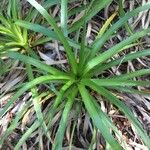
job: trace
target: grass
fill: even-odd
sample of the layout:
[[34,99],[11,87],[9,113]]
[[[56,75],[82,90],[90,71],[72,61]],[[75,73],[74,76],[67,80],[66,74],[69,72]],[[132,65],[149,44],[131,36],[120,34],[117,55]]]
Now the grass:
[[[74,108],[80,108],[85,109],[91,119],[91,123],[94,128],[93,137],[88,145],[90,150],[96,142],[95,135],[97,132],[101,134],[105,141],[104,146],[108,149],[120,150],[126,148],[127,143],[123,142],[124,140],[118,129],[106,112],[102,111],[102,107],[95,95],[101,96],[105,102],[112,104],[119,111],[123,113],[134,127],[138,135],[144,144],[149,148],[150,146],[149,137],[138,119],[131,110],[113,91],[145,95],[149,95],[150,93],[143,90],[139,90],[139,87],[150,87],[150,81],[142,81],[138,80],[139,77],[150,74],[150,69],[143,69],[118,75],[114,75],[109,77],[105,76],[103,72],[107,72],[111,68],[135,59],[150,55],[150,50],[146,49],[127,54],[119,58],[114,57],[127,49],[135,47],[142,43],[138,40],[146,36],[150,32],[150,28],[135,32],[129,29],[128,20],[143,11],[150,9],[150,4],[146,4],[135,9],[129,12],[125,13],[121,4],[122,1],[119,1],[119,11],[120,15],[115,22],[116,12],[109,18],[106,21],[93,42],[90,44],[86,44],[88,43],[86,35],[88,22],[99,12],[103,10],[107,6],[112,5],[112,0],[104,0],[100,1],[96,0],[90,1],[84,8],[84,13],[82,17],[73,24],[69,25],[69,15],[68,13],[69,1],[65,0],[59,1],[52,1],[50,0],[41,4],[34,0],[27,0],[32,7],[27,11],[31,12],[26,16],[22,16],[17,6],[22,2],[18,0],[8,2],[8,17],[6,17],[1,14],[0,18],[1,22],[0,29],[0,39],[3,39],[0,48],[1,61],[4,61],[4,57],[7,58],[24,63],[28,80],[18,88],[11,97],[0,110],[0,115],[2,118],[6,116],[14,104],[27,92],[31,92],[31,97],[17,113],[1,136],[0,143],[2,146],[6,140],[13,132],[17,128],[19,123],[24,117],[29,110],[35,112],[36,116],[30,125],[22,134],[19,140],[14,147],[15,150],[18,150],[25,145],[26,141],[30,139],[36,131],[41,140],[38,147],[43,148],[44,139],[47,139],[48,143],[52,143],[52,149],[57,150],[62,149],[66,130],[68,126],[68,119],[72,111],[76,111],[78,117],[79,110]],[[66,65],[65,72],[60,66],[50,66],[42,62],[35,50],[39,43],[41,45],[49,41],[56,41],[63,46],[64,54],[68,61]],[[115,36],[119,29],[124,26],[129,35],[126,39],[114,45],[106,50],[103,49],[108,40],[113,36]],[[52,17],[48,10],[56,4],[60,5],[60,25],[58,26],[58,20]],[[61,118],[60,116],[58,127],[56,124],[56,131],[51,130],[54,128],[53,121],[59,111]],[[32,35],[33,31],[43,34],[37,41],[31,40],[35,38]],[[40,86],[49,88],[48,93],[40,90]],[[76,35],[77,31],[79,34],[79,41],[70,35]],[[75,134],[72,134],[71,142],[73,140]],[[42,101],[46,96],[45,105]],[[51,103],[49,96],[54,98]],[[78,55],[75,55],[75,47]],[[69,146],[71,150],[72,142]],[[75,10],[72,16],[76,14]],[[47,25],[51,28],[46,28]],[[34,23],[32,17],[34,16]],[[3,71],[5,75],[7,72]],[[73,124],[75,129],[75,122]],[[75,121],[78,120],[77,116]]]

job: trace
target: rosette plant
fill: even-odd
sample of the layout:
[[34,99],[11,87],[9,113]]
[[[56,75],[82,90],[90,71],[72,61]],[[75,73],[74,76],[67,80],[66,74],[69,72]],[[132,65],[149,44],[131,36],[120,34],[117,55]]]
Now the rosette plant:
[[[27,14],[22,14],[21,8],[21,4],[20,0],[12,0],[14,1],[9,0],[7,4],[3,6],[7,7],[7,11],[3,8],[1,8],[0,13],[0,52],[1,54],[7,51],[8,50],[13,50],[17,51],[23,49],[29,52],[32,51],[30,47],[34,46],[32,45],[37,45],[37,41],[35,39],[33,42],[32,38],[35,38],[30,34],[29,36],[27,29],[21,27],[14,23],[18,19],[22,19],[26,21],[31,21],[34,19],[38,20],[35,22],[40,22],[42,18],[37,16],[39,15],[38,14],[37,11],[33,10],[33,8],[28,9],[29,13]],[[49,7],[59,3],[55,0],[52,2],[43,2],[43,5],[46,6],[46,9],[50,8]],[[40,40],[41,42],[41,39],[37,39]],[[39,18],[37,19],[36,19],[37,17]]]
[[26,47],[28,42],[27,31],[27,29],[23,28],[23,29],[19,26],[14,23],[15,20],[20,18],[21,13],[17,5],[18,4],[15,0],[13,1],[9,1],[8,4],[8,8],[6,13],[6,11],[1,9],[0,14],[0,54],[8,50],[6,49],[16,50]]
[[[120,150],[124,148],[123,141],[113,134],[120,136],[117,128],[113,123],[107,114],[103,112],[98,101],[93,95],[94,92],[102,96],[104,101],[112,104],[122,112],[134,126],[137,133],[141,138],[147,147],[150,147],[149,137],[138,119],[134,115],[128,106],[111,91],[144,94],[150,94],[143,91],[139,91],[137,87],[142,86],[146,87],[150,85],[150,81],[133,80],[136,78],[141,76],[150,74],[150,69],[143,69],[128,73],[106,77],[105,77],[104,73],[112,67],[131,60],[150,55],[150,50],[148,49],[142,50],[127,54],[122,57],[111,60],[111,58],[117,54],[120,53],[129,47],[134,46],[138,39],[143,37],[150,33],[150,29],[148,28],[132,34],[127,38],[119,43],[104,51],[103,46],[111,36],[115,34],[119,28],[123,27],[126,22],[140,12],[145,10],[150,9],[150,3],[139,7],[127,13],[120,18],[106,30],[103,30],[103,34],[99,34],[90,46],[85,43],[87,43],[85,34],[86,32],[86,23],[99,11],[111,3],[111,0],[101,0],[103,1],[93,0],[85,10],[84,15],[70,27],[67,23],[68,17],[67,4],[67,0],[61,0],[61,28],[57,25],[54,18],[35,0],[27,0],[46,20],[54,31],[43,26],[29,22],[17,20],[15,24],[42,34],[53,40],[58,40],[63,45],[68,61],[68,71],[63,71],[57,67],[44,64],[39,60],[32,57],[26,56],[17,52],[8,52],[6,55],[11,58],[27,63],[43,71],[43,75],[34,79],[31,81],[23,85],[7,103],[2,109],[0,113],[2,117],[9,109],[12,104],[25,92],[38,85],[53,83],[58,91],[54,100],[47,110],[42,112],[42,108],[40,100],[37,96],[33,96],[33,100],[37,117],[34,122],[22,136],[15,147],[16,150],[20,149],[23,144],[34,131],[41,127],[43,132],[52,144],[52,149],[57,150],[62,149],[63,141],[69,115],[73,106],[75,105],[84,107],[91,118],[93,125],[99,130],[106,142],[106,148],[110,147],[115,150]],[[51,127],[51,121],[56,112],[59,108],[60,104],[63,108],[62,114],[54,141],[51,141],[49,128]],[[31,104],[27,103],[22,110],[18,112],[18,113],[0,140],[1,144],[16,127],[19,121],[26,110]],[[77,29],[82,28],[81,35],[81,42],[69,38],[69,34],[79,30]],[[78,54],[75,58],[74,48],[78,48]]]

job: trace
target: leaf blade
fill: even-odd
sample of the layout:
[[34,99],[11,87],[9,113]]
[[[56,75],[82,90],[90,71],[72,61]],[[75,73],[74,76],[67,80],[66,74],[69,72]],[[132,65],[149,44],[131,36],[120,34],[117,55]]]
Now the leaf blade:
[[71,66],[72,71],[76,74],[77,72],[77,63],[75,59],[75,57],[70,46],[69,45],[68,41],[67,40],[60,29],[59,28],[54,20],[44,8],[38,3],[36,2],[38,1],[32,0],[27,0],[34,8],[35,6],[35,10],[36,8],[41,14],[48,22],[54,29],[60,40],[64,46],[64,47],[66,51],[69,62]]
[[84,86],[80,84],[78,88],[79,88],[80,93],[82,97],[82,99],[87,110],[93,121],[93,122],[95,125],[101,132],[103,136],[106,140],[111,146],[114,150],[120,150],[121,148],[121,146],[116,141],[110,133],[109,130],[109,128],[104,124],[99,116],[99,115],[94,105],[91,100],[90,101],[89,95],[85,87],[86,86]]
[[119,52],[122,51],[122,48],[127,45],[131,43],[137,39],[144,36],[148,33],[150,32],[150,28],[147,29],[133,34],[130,37],[125,40],[114,46],[108,50],[104,52],[100,55],[94,58],[88,62],[84,72],[85,74],[95,67],[96,66],[102,63],[113,56],[114,55]]
[[51,149],[56,150],[61,149],[62,147],[62,146],[64,135],[65,130],[67,125],[67,121],[68,119],[69,113],[73,105],[74,101],[74,99],[77,93],[77,89],[75,87],[73,93],[69,93],[71,94],[67,96],[69,97],[66,99],[68,99],[65,105],[65,107],[63,111],[61,119],[59,125],[59,127],[56,134],[53,146],[53,148]]
[[111,103],[117,106],[127,117],[132,123],[135,127],[137,132],[138,132],[139,136],[141,136],[142,139],[147,146],[148,147],[150,147],[149,138],[145,131],[144,130],[141,124],[133,115],[129,108],[121,101],[112,94],[106,89],[102,87],[98,86],[93,82],[93,83],[89,85],[88,83],[87,87],[88,86],[94,90],[96,91],[103,96]]

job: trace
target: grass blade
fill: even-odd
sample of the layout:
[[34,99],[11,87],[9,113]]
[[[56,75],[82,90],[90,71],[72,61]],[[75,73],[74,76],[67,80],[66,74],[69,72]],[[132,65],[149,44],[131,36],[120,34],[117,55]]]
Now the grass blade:
[[24,27],[24,28],[32,30],[36,32],[42,33],[42,34],[47,36],[54,40],[58,40],[58,37],[55,32],[49,29],[38,24],[32,23],[25,21],[21,20],[17,20],[16,22],[15,20],[15,24],[19,26]]
[[26,91],[31,88],[34,87],[34,86],[42,83],[42,84],[48,82],[53,81],[57,82],[63,80],[63,82],[67,82],[65,81],[69,79],[67,78],[66,78],[63,76],[41,76],[43,77],[39,77],[35,79],[32,81],[31,81],[23,86],[17,93],[16,91],[16,94],[11,98],[0,112],[0,117],[1,117],[6,113],[8,109],[19,97],[20,96]]
[[[48,0],[44,2],[43,2],[42,6],[43,4],[43,6],[46,10],[51,7],[55,5],[60,3],[60,0],[54,0],[50,1],[50,0],[48,2]],[[34,8],[34,11],[32,7],[29,12],[29,13],[25,19],[27,21],[31,21],[33,18],[38,17],[38,10],[37,12]]]
[[101,48],[104,44],[115,31],[119,28],[124,25],[124,23],[128,21],[131,18],[136,16],[134,15],[136,15],[141,12],[145,10],[150,9],[150,4],[146,4],[143,6],[141,6],[127,13],[126,14],[125,16],[120,19],[108,29],[102,37],[97,37],[97,39],[93,42],[92,46],[92,50],[91,57],[92,59],[95,55]]
[[130,44],[136,40],[137,39],[144,36],[150,32],[150,28],[149,28],[147,29],[146,29],[142,31],[135,33],[125,40],[114,46],[108,50],[104,52],[100,55],[96,57],[89,61],[86,67],[84,72],[85,74],[95,67],[96,66],[102,63],[108,59],[110,58],[117,53],[118,53],[123,50],[122,49],[122,48],[129,44]]
[[114,89],[120,92],[120,91],[124,93],[137,94],[145,96],[150,96],[150,91],[142,90],[140,90],[140,91],[130,87],[121,87],[117,86],[119,87],[107,87],[110,89]]
[[71,110],[74,100],[75,97],[77,93],[77,90],[76,90],[74,91],[72,92],[74,93],[70,93],[72,94],[68,96],[68,100],[65,105],[65,107],[63,111],[61,119],[59,125],[59,127],[56,134],[53,146],[53,148],[51,149],[56,150],[62,149],[62,145],[64,136],[64,134],[67,124],[67,122],[70,110]]
[[35,131],[40,125],[38,121],[35,121],[31,127],[23,134],[21,138],[18,142],[14,149],[15,150],[20,150],[20,148],[31,134],[34,132],[32,131]]
[[68,41],[67,40],[60,29],[57,25],[55,21],[54,20],[44,8],[34,0],[27,0],[31,5],[37,9],[48,22],[54,29],[60,40],[62,44],[63,44],[67,54],[68,59],[72,69],[73,73],[76,74],[77,72],[77,63],[75,59],[75,57],[70,46],[69,45]]
[[[59,39],[55,32],[49,29],[38,24],[32,23],[27,22],[27,21],[18,20],[14,23],[17,25],[33,31],[36,32],[41,33],[46,36],[48,36],[48,38],[45,38],[45,42],[47,42],[51,40],[59,40]],[[80,49],[80,45],[78,44],[74,41],[68,38],[67,37],[68,42],[72,47]],[[33,44],[37,42],[35,40],[34,43],[32,43],[32,47],[33,46],[35,45]],[[40,41],[39,42],[42,40],[40,39],[39,39]]]
[[55,100],[53,105],[52,106],[48,114],[48,129],[49,129],[51,125],[51,121],[53,116],[55,113],[58,106],[63,99],[66,92],[72,85],[74,82],[75,81],[68,81],[60,90]]
[[[43,1],[42,6],[47,10],[53,6],[55,5],[59,5],[61,2],[61,0],[48,0],[44,2]],[[28,15],[27,16],[27,17],[23,20],[30,21],[34,18],[35,20],[37,16],[38,18],[38,12],[34,9],[33,11],[32,7],[29,11]],[[69,0],[69,3],[77,1],[78,0]],[[57,18],[56,16],[55,20]],[[70,16],[70,13],[69,14]]]
[[90,4],[88,4],[88,6],[87,10],[84,11],[86,11],[82,18],[80,19],[72,25],[72,26],[69,30],[69,32],[71,32],[75,31],[79,28],[85,23],[88,21],[94,16],[107,5],[113,1],[111,0],[100,0],[102,1],[96,0],[92,0]]
[[27,61],[29,65],[30,64],[42,70],[48,72],[46,73],[54,74],[52,75],[57,74],[67,76],[65,73],[58,70],[48,65],[43,63],[38,60],[28,56],[26,56],[17,52],[10,52],[5,55],[11,58],[25,62],[26,63]]
[[142,69],[137,71],[136,71],[124,74],[114,77],[114,78],[121,79],[125,80],[137,77],[144,75],[150,74],[150,69]]
[[117,59],[109,62],[105,64],[101,65],[101,64],[96,67],[94,68],[96,69],[91,70],[90,72],[91,76],[93,74],[94,76],[94,74],[103,72],[103,71],[108,69],[114,66],[119,65],[130,60],[136,59],[141,57],[148,56],[150,55],[150,49],[146,49],[148,50],[143,50],[129,54],[128,54]]
[[86,50],[87,41],[86,38],[86,24],[85,22],[82,30],[83,30],[81,33],[81,45],[80,43],[81,46],[79,54],[79,58],[78,69],[78,75],[81,75],[82,73],[83,68],[85,63],[86,63],[86,59],[87,59],[89,54],[88,53]]
[[67,24],[68,19],[68,15],[67,12],[68,14],[68,10],[67,6],[68,0],[61,0],[61,27],[63,32],[66,37],[67,37],[68,33]]
[[91,100],[88,92],[85,87],[85,86],[80,84],[79,86],[79,90],[82,97],[82,99],[87,110],[95,125],[100,131],[105,139],[110,145],[112,148],[112,149],[116,150],[120,150],[121,148],[121,147],[111,134],[110,135],[109,127],[105,125],[102,119],[99,115],[99,112],[97,112],[97,109]]
[[135,86],[150,86],[150,81],[139,81],[127,80],[120,78],[119,80],[118,78],[116,79],[110,78],[112,79],[108,78],[110,79],[94,79],[88,80],[90,79],[85,79],[81,80],[82,83],[87,84],[91,84],[93,82],[99,86],[107,87],[108,85],[108,87],[111,86],[111,87],[116,86],[124,86],[122,87],[129,86],[127,87],[132,86],[130,87]]
[[1,14],[0,12],[0,18],[1,24],[5,25],[7,28],[10,28],[10,24],[8,20],[2,15]]
[[[32,88],[31,87],[32,99],[33,103],[36,114],[39,122],[42,126],[45,134],[45,136],[46,134],[49,139],[50,139],[50,138],[49,134],[46,133],[47,129],[47,127],[44,120],[43,114],[41,108],[40,99],[38,95],[38,90],[36,86]],[[35,80],[34,79],[34,77],[32,69],[30,64],[27,64],[26,67],[27,72],[29,81]]]
[[[47,36],[49,37],[44,39],[47,40],[44,42],[47,42],[51,40],[59,40],[59,39],[55,32],[49,29],[38,24],[32,23],[30,23],[26,21],[20,20],[18,20],[14,23],[17,25],[33,31],[36,32],[41,33],[46,36]],[[79,50],[80,46],[80,45],[71,39],[68,38],[68,41],[69,45],[75,48],[78,48]],[[33,44],[32,42],[32,46],[36,46]],[[32,41],[35,43],[36,43],[36,41]],[[39,43],[42,44],[42,43],[43,42]],[[40,38],[39,40],[41,40]]]
[[14,20],[18,18],[18,1],[16,0],[10,0],[9,2],[11,7],[10,10],[12,17]]
[[[119,0],[118,3],[119,6],[119,10],[118,10],[121,17],[125,16],[125,12],[123,6],[123,0]],[[128,24],[128,22],[126,22],[124,26],[125,26],[125,28],[130,35],[134,34],[133,33],[132,29]]]
[[126,143],[122,137],[122,136],[118,129],[117,128],[110,119],[107,114],[104,113],[99,106],[99,105],[94,98],[94,97],[91,96],[91,100],[92,100],[94,105],[95,105],[96,108],[99,113],[99,117],[100,116],[102,121],[103,121],[106,126],[106,123],[108,127],[113,130],[116,134],[117,138],[119,138],[120,142],[120,144],[123,144],[121,145],[125,147],[122,148],[125,148],[127,144]]
[[136,119],[130,110],[125,104],[112,94],[106,89],[100,86],[99,86],[93,82],[93,83],[89,85],[90,84],[86,85],[92,88],[92,89],[96,91],[103,96],[106,97],[107,100],[111,103],[118,107],[127,117],[132,123],[134,126],[138,134],[142,139],[147,146],[148,147],[150,147],[149,139],[148,135],[147,135],[139,121]]

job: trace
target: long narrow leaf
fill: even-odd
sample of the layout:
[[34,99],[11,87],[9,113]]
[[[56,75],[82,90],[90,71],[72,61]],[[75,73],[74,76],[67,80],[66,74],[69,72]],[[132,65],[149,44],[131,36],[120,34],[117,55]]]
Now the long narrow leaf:
[[14,20],[18,18],[18,1],[16,0],[10,0],[11,9],[12,17]]
[[93,82],[98,85],[101,86],[105,87],[106,85],[106,87],[109,86],[113,86],[111,87],[116,86],[124,86],[122,87],[129,86],[150,86],[150,81],[139,81],[127,80],[120,78],[119,80],[118,78],[116,79],[108,78],[110,79],[94,79],[88,80],[90,79],[84,79],[80,81],[85,84],[87,83],[89,84]]
[[29,21],[17,20],[15,22],[16,26],[17,25],[25,28],[28,29],[32,30],[36,32],[42,33],[42,34],[47,36],[54,40],[58,40],[58,37],[55,32],[50,29],[49,29],[38,24],[27,22]]
[[128,93],[133,94],[137,94],[146,96],[150,96],[150,91],[144,90],[140,90],[140,91],[130,87],[123,87],[117,86],[119,87],[107,87],[110,89],[114,89],[120,92]]
[[[46,40],[47,42],[51,40],[59,40],[59,39],[55,32],[47,28],[35,23],[30,23],[26,21],[20,20],[16,20],[15,24],[17,25],[25,28],[36,32],[41,33],[46,36],[48,36],[48,38]],[[79,49],[81,48],[80,45],[68,37],[67,39],[69,44],[73,47]],[[90,50],[89,47],[86,47],[86,49]]]
[[102,73],[103,71],[108,69],[114,66],[119,65],[130,60],[136,59],[141,57],[148,56],[150,55],[150,49],[146,49],[148,50],[143,50],[136,52],[128,54],[119,58],[115,60],[113,60],[107,63],[102,64],[104,65],[101,64],[96,67],[92,70],[90,72],[91,76],[93,73],[93,75],[97,73]]
[[85,72],[86,73],[88,72],[96,66],[102,63],[113,56],[114,55],[119,52],[122,51],[122,48],[127,45],[131,43],[137,39],[144,36],[150,32],[150,28],[146,29],[142,31],[135,33],[125,40],[114,46],[108,50],[104,52],[100,55],[96,57],[89,61],[86,67]]
[[67,122],[69,114],[70,111],[74,101],[74,99],[77,93],[77,90],[74,90],[68,97],[68,99],[65,105],[65,107],[63,111],[61,119],[59,125],[59,127],[56,134],[55,139],[53,146],[53,150],[57,150],[62,149],[62,145],[64,136],[64,134],[67,124]]
[[49,129],[51,125],[51,121],[53,116],[55,113],[58,106],[63,99],[66,92],[72,85],[74,82],[73,81],[69,81],[65,84],[64,85],[60,90],[51,108],[50,107],[50,111],[48,113],[48,126],[47,124],[48,128]]
[[127,144],[124,140],[121,134],[117,128],[110,119],[107,114],[104,113],[99,106],[99,105],[94,98],[95,97],[90,96],[91,100],[92,102],[93,100],[93,104],[94,104],[96,108],[98,113],[100,114],[98,115],[102,118],[100,119],[105,123],[103,124],[107,124],[108,127],[113,130],[116,134],[117,138],[119,138],[120,142],[120,143],[123,147],[123,148],[127,147]]
[[57,74],[66,76],[66,75],[65,73],[58,70],[50,66],[43,63],[38,60],[28,56],[26,56],[17,52],[10,52],[6,54],[8,57],[13,58],[17,60],[19,60],[32,65],[42,70],[47,72],[48,73],[53,74]]
[[[121,17],[122,17],[126,15],[126,14],[123,7],[123,0],[118,0],[119,10],[118,8],[119,14]],[[124,25],[128,33],[131,35],[133,34],[132,28],[129,26],[128,22],[126,22],[125,25]]]
[[[61,2],[61,0],[47,0],[43,2],[42,5],[46,10],[47,10],[51,7],[55,5],[59,5]],[[31,21],[33,18],[38,17],[38,12],[35,10],[30,9],[30,10],[26,18],[24,19],[27,21]],[[77,1],[78,0],[69,0],[69,3]]]
[[95,55],[97,51],[98,52],[104,44],[115,31],[119,28],[124,25],[125,22],[129,19],[133,17],[142,11],[149,9],[150,9],[150,4],[146,4],[143,6],[141,6],[127,13],[126,14],[125,16],[120,19],[108,29],[102,37],[99,37],[93,42],[92,47],[92,52],[91,57],[92,59]]
[[121,147],[111,134],[110,135],[109,127],[103,123],[105,122],[102,121],[102,119],[99,115],[95,106],[91,100],[88,92],[85,87],[86,86],[84,86],[80,84],[79,86],[79,90],[82,97],[82,99],[87,110],[95,125],[100,131],[105,139],[110,145],[112,148],[112,149],[116,150],[120,150],[121,148]]
[[68,10],[67,6],[68,0],[61,0],[61,27],[63,32],[66,37],[67,37],[68,31],[67,27],[68,15]]
[[132,72],[120,75],[119,75],[113,78],[121,79],[125,80],[137,77],[144,75],[146,75],[150,74],[150,69],[143,69],[139,70]]
[[82,25],[88,21],[94,16],[107,5],[111,3],[113,1],[111,0],[100,0],[102,1],[96,0],[92,0],[90,4],[88,4],[88,7],[83,17],[79,20],[73,24],[69,31],[70,32],[72,32],[76,30],[82,26]]
[[140,123],[134,116],[130,110],[125,104],[112,94],[106,89],[100,86],[99,86],[93,82],[94,83],[90,83],[90,85],[88,84],[87,86],[91,87],[91,88],[99,93],[103,96],[106,97],[107,100],[111,103],[117,106],[127,117],[132,123],[134,125],[137,132],[141,137],[146,145],[148,146],[146,147],[150,147],[150,142],[149,142],[150,140],[146,133],[142,127],[142,125]]
[[18,97],[22,95],[24,92],[33,87],[36,85],[40,84],[41,83],[46,83],[51,81],[55,81],[57,82],[63,80],[62,82],[67,82],[65,81],[69,79],[67,78],[66,78],[63,76],[41,76],[43,77],[39,77],[30,82],[25,85],[11,98],[0,112],[0,117],[4,115],[7,111],[10,106],[16,101]]
[[60,29],[57,25],[55,21],[54,20],[44,8],[34,0],[27,0],[30,4],[38,10],[48,22],[54,29],[63,45],[64,45],[64,47],[66,51],[69,61],[70,64],[73,72],[76,74],[77,72],[77,65],[74,54],[73,53],[71,47],[70,47],[68,42],[67,40]]
[[20,150],[20,148],[24,143],[26,140],[33,132],[35,130],[40,126],[39,122],[36,120],[30,128],[26,131],[18,142],[14,149],[15,150]]
[[[36,32],[41,33],[46,36],[48,36],[48,39],[47,37],[46,41],[55,40],[59,40],[59,39],[55,32],[50,29],[49,29],[38,24],[32,23],[27,22],[27,21],[18,20],[14,23],[17,25],[33,31]],[[71,46],[79,49],[80,47],[81,46],[74,41],[68,38],[68,42],[70,45]],[[36,44],[36,41],[35,42]]]
[[[38,120],[40,124],[42,124],[43,129],[45,133],[46,136],[47,134],[47,136],[50,140],[50,136],[46,133],[47,129],[47,127],[45,123],[41,107],[40,100],[38,93],[38,90],[36,86],[35,86],[31,88],[32,98],[33,103],[34,107]],[[34,77],[32,69],[30,64],[25,65],[27,66],[26,68],[29,80],[30,81],[34,80]]]

